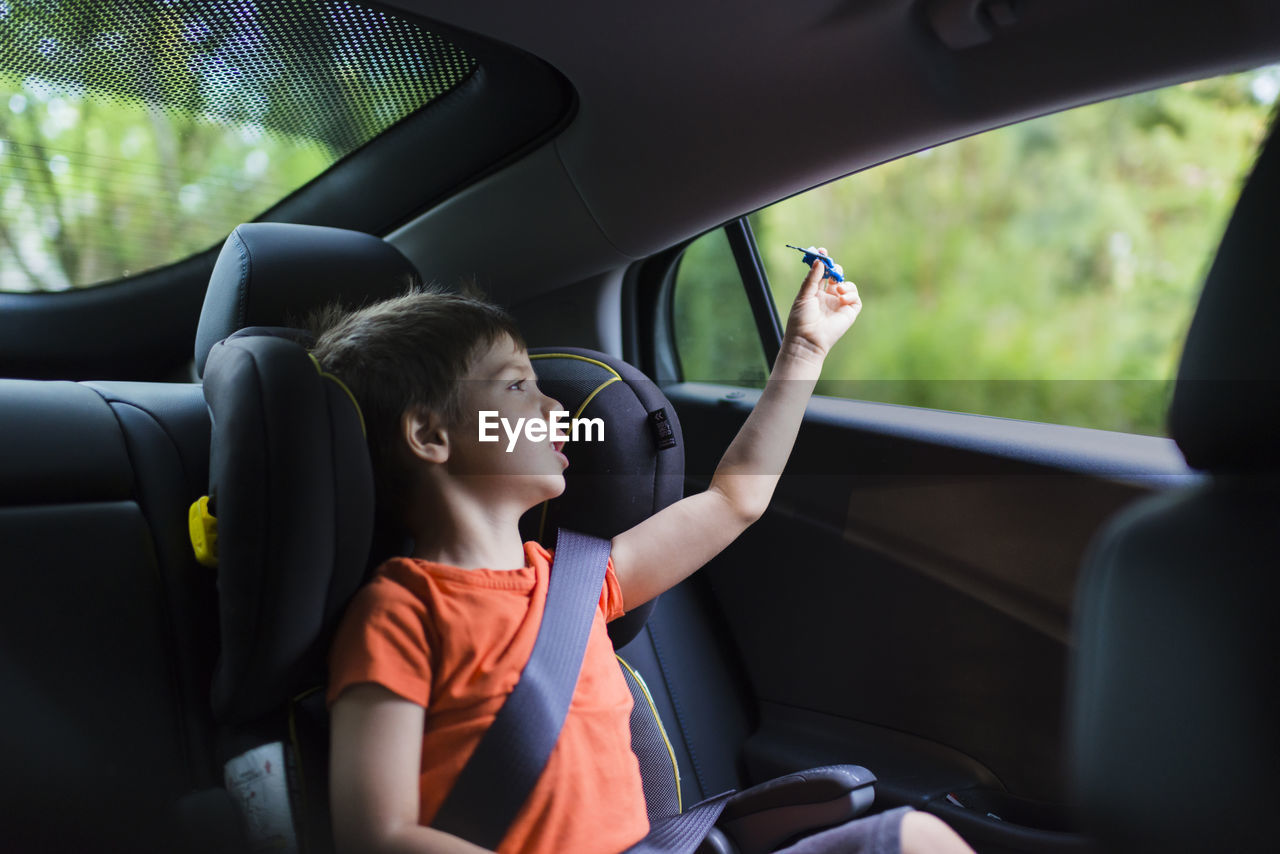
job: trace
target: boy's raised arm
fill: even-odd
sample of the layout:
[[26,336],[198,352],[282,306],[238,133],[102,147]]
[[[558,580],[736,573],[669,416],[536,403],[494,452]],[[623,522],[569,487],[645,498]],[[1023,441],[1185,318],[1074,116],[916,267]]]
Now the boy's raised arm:
[[765,512],[797,436],[804,412],[831,346],[851,327],[862,306],[854,283],[823,282],[824,264],[815,260],[790,311],[780,351],[761,397],[723,456],[707,491],[685,498],[612,539],[612,558],[626,607],[634,608],[670,588],[708,562]]

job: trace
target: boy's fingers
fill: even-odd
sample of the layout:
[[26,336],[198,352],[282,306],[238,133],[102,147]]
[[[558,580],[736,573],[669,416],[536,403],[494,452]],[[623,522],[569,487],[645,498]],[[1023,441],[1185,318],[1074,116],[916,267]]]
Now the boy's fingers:
[[818,291],[819,285],[825,272],[825,266],[821,261],[815,260],[812,265],[808,274],[802,284],[797,298],[810,297]]

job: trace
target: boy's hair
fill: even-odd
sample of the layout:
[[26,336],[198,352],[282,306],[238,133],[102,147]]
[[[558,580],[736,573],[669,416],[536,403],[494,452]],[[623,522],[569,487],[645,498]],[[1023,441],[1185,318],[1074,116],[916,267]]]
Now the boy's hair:
[[440,416],[447,426],[457,423],[461,415],[461,382],[480,350],[507,335],[519,348],[525,344],[513,318],[505,310],[478,297],[425,288],[349,311],[334,304],[314,314],[307,323],[317,340],[311,352],[324,370],[333,374],[349,387],[363,413],[381,508],[397,519],[406,499],[407,478],[399,448],[401,418],[408,411],[427,410]]

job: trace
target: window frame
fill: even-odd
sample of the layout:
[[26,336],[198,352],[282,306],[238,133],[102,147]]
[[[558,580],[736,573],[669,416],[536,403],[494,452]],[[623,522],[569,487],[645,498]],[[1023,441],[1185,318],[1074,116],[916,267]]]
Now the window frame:
[[783,333],[783,328],[769,284],[767,274],[747,216],[742,216],[724,226],[755,321],[758,334],[764,350],[767,367],[771,370],[780,350]]
[[689,239],[653,256],[634,268],[626,283],[629,305],[626,315],[634,320],[627,324],[624,337],[624,358],[637,365],[661,387],[686,381],[674,335],[674,295],[679,268],[686,249],[695,241],[721,230],[725,232],[748,303],[766,362],[766,369],[771,370],[781,346],[783,327],[746,214]]

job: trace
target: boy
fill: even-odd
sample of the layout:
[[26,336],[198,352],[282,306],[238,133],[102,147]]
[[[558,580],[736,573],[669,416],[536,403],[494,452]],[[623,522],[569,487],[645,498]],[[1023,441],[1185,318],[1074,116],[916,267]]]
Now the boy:
[[[415,545],[413,557],[389,560],[357,596],[344,617],[331,654],[329,697],[332,713],[331,797],[335,836],[340,852],[476,852],[481,848],[429,826],[450,787],[516,682],[531,651],[544,606],[550,556],[538,544],[521,544],[517,522],[526,510],[563,492],[566,460],[559,442],[520,440],[515,445],[480,441],[480,415],[547,420],[560,404],[540,393],[519,333],[506,313],[482,302],[447,294],[413,294],[330,319],[314,351],[321,364],[349,384],[365,415],[381,507],[395,507]],[[764,512],[792,446],[827,351],[853,324],[862,306],[853,283],[823,283],[824,265],[816,261],[792,306],[779,356],[762,396],[724,456],[707,491],[679,501],[612,539],[610,562],[571,708],[546,769],[500,845],[500,852],[618,852],[641,840],[648,830],[643,794],[629,735],[630,696],[614,661],[604,624],[676,584],[716,555]],[[837,844],[862,844],[867,851],[968,850],[944,825],[927,815],[897,811],[846,825]]]

